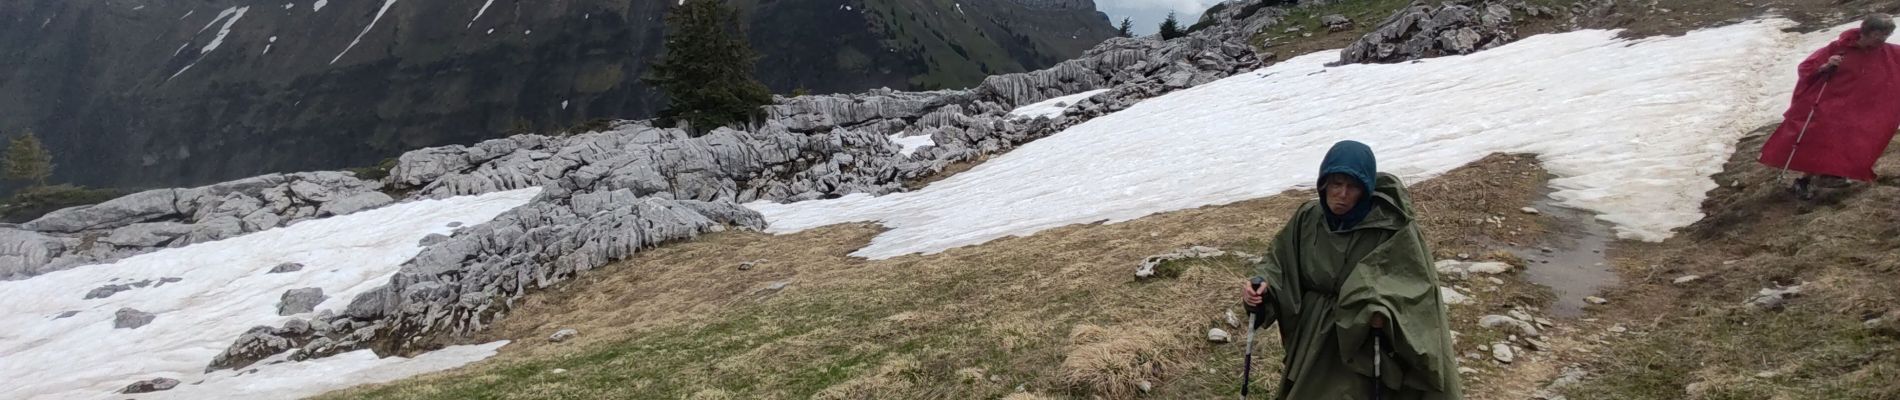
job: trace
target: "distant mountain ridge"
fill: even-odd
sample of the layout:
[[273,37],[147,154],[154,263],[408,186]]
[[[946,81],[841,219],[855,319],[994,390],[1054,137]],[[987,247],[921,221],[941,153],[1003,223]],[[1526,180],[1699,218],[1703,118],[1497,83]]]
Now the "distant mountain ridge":
[[[664,12],[678,1],[379,0],[199,1],[107,0],[103,1],[17,0],[0,6],[0,134],[35,130],[59,158],[55,181],[134,188],[191,185],[265,173],[365,166],[408,149],[483,140],[521,131],[549,132],[597,118],[643,118],[657,110],[661,99],[639,79],[661,51]],[[849,0],[845,1],[733,0],[748,22],[751,42],[761,55],[758,77],[776,92],[851,92],[874,88],[927,89],[975,86],[987,75],[1035,70],[1073,57],[1115,33],[1109,21],[1089,0]]]

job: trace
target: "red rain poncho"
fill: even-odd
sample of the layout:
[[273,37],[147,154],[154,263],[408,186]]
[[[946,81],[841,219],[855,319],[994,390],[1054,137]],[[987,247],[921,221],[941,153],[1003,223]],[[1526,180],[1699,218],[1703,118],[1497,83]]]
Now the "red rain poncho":
[[[1838,40],[1810,55],[1799,67],[1800,79],[1794,92],[1792,104],[1784,115],[1784,122],[1765,144],[1759,162],[1780,169],[1794,152],[1789,169],[1814,174],[1829,175],[1864,181],[1875,180],[1873,166],[1900,127],[1900,45],[1886,44],[1870,49],[1854,48],[1860,37],[1859,28],[1842,33]],[[1839,68],[1830,73],[1821,73],[1821,69],[1834,54],[1844,56]],[[1797,150],[1795,143],[1816,104],[1817,95],[1821,98]]]

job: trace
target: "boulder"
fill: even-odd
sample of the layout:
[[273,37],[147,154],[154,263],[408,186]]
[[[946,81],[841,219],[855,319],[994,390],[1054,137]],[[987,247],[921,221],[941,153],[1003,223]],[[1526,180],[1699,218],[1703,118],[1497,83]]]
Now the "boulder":
[[214,357],[206,369],[207,372],[223,369],[243,368],[261,360],[298,347],[296,340],[289,337],[281,336],[277,330],[267,326],[257,326],[252,328],[238,338],[233,345],[220,354]]
[[135,329],[146,325],[155,320],[155,314],[144,312],[130,308],[122,308],[115,312],[114,329]]
[[1674,284],[1679,285],[1683,285],[1694,282],[1703,278],[1699,275],[1687,275],[1676,278],[1671,282]]
[[556,343],[563,342],[572,338],[578,335],[578,331],[574,329],[561,329],[549,336],[548,341]]
[[127,291],[133,289],[131,285],[123,284],[108,284],[91,290],[82,298],[88,300],[106,298],[120,292]]
[[1321,17],[1320,22],[1330,32],[1338,32],[1353,29],[1353,22],[1351,19],[1339,14],[1330,14]]
[[266,273],[273,273],[271,274],[294,272],[302,270],[305,266],[301,263],[287,262],[275,266]]
[[1540,332],[1532,323],[1508,316],[1498,315],[1487,315],[1482,317],[1479,322],[1480,326],[1487,328],[1499,329],[1509,333],[1521,334],[1530,337],[1540,337]]
[[1491,350],[1492,355],[1495,360],[1501,363],[1509,364],[1515,362],[1515,352],[1507,343],[1498,343],[1492,345]]
[[1469,296],[1465,295],[1450,287],[1440,287],[1441,300],[1448,305],[1456,305],[1469,304],[1472,300]]
[[119,392],[125,394],[138,394],[169,390],[180,384],[180,381],[174,379],[161,377],[143,381],[136,382],[125,387]]
[[285,316],[310,312],[314,310],[315,306],[327,299],[321,288],[310,287],[290,290],[285,292],[281,297],[277,309],[279,315]]

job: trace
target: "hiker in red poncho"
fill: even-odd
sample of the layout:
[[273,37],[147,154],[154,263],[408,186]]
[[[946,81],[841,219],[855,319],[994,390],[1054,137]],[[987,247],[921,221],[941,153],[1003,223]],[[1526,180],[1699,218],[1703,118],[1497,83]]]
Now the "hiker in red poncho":
[[1849,184],[1842,178],[1863,181],[1875,181],[1873,166],[1900,127],[1900,45],[1885,43],[1896,27],[1892,18],[1882,13],[1865,17],[1860,28],[1846,31],[1834,42],[1810,55],[1799,67],[1799,78],[1791,105],[1784,115],[1785,120],[1764,146],[1759,161],[1766,165],[1807,173],[1797,180],[1791,189],[1800,198],[1811,199],[1813,184],[1840,187]]

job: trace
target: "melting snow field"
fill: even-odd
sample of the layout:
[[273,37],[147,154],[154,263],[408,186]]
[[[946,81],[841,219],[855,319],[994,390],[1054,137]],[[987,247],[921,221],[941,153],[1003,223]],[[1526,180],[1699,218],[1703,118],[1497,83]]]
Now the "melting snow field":
[[1356,139],[1374,147],[1381,169],[1417,183],[1493,153],[1535,153],[1558,178],[1552,181],[1559,204],[1594,211],[1624,238],[1656,241],[1703,217],[1698,206],[1738,140],[1745,132],[1777,120],[1793,87],[1795,63],[1847,27],[1806,35],[1781,32],[1789,21],[1768,20],[1692,32],[1684,36],[1623,41],[1613,31],[1585,31],[1538,36],[1472,55],[1393,65],[1323,66],[1338,59],[1336,51],[1311,54],[1262,69],[1145,101],[1123,111],[1097,118],[1035,142],[919,191],[877,197],[862,195],[790,204],[750,203],[768,219],[771,232],[785,233],[845,222],[876,221],[891,229],[853,255],[874,258],[933,252],[1078,223],[1125,221],[1156,213],[1259,198],[1313,185],[1322,154],[1337,140]]
[[[539,188],[482,195],[410,202],[343,216],[314,220],[225,240],[148,253],[109,264],[85,266],[19,281],[0,282],[0,333],[0,382],[0,399],[126,398],[112,393],[134,382],[165,376],[183,382],[173,390],[129,397],[148,398],[295,398],[364,383],[380,382],[455,367],[491,356],[503,343],[455,347],[408,359],[395,357],[379,359],[366,350],[314,361],[254,366],[259,372],[237,376],[238,371],[203,372],[206,365],[251,326],[277,326],[290,317],[276,315],[279,298],[286,290],[318,286],[328,298],[315,309],[341,311],[356,295],[382,285],[421,250],[419,240],[430,234],[451,234],[450,224],[477,225],[526,203],[539,194]],[[150,324],[134,329],[114,329],[115,311],[127,307],[157,315]],[[117,293],[102,299],[82,300],[93,288],[166,278],[180,280]],[[287,261],[306,265],[301,271],[271,274],[266,272]],[[56,318],[67,311],[78,311],[69,317]]]
[[1046,117],[1053,118],[1061,116],[1065,111],[1081,101],[1108,91],[1107,89],[1089,91],[1050,99],[1014,109],[1010,114],[1015,116],[1027,118]]

